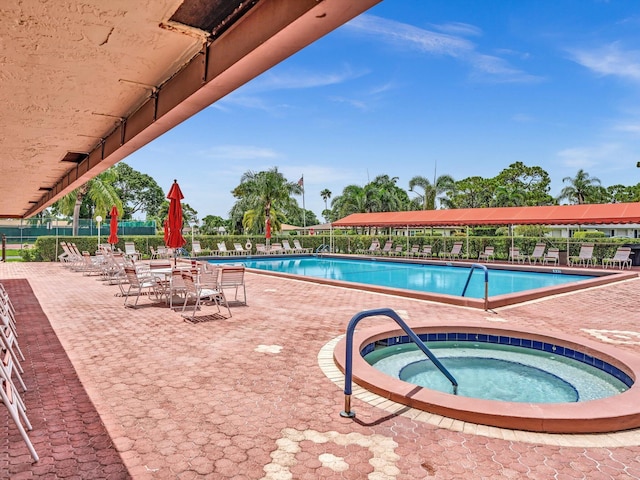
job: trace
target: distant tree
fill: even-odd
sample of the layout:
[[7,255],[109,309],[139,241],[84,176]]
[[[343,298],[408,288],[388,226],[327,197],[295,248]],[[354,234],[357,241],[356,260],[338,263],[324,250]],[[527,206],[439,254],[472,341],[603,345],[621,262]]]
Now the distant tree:
[[592,197],[596,194],[595,186],[600,185],[600,181],[598,178],[592,177],[582,169],[579,169],[575,177],[564,177],[562,181],[569,184],[562,189],[558,197],[558,201],[567,200],[571,203],[583,204],[588,203],[592,203]]
[[636,202],[640,201],[640,183],[633,186],[626,186],[618,184],[607,187],[607,192],[611,202],[621,203]]
[[[513,192],[519,192],[522,196],[517,201],[519,205],[537,206],[546,205],[554,205],[557,201],[549,194],[551,181],[549,174],[539,166],[530,167],[521,162],[516,162],[500,172],[494,179],[496,188],[501,186],[506,188]],[[513,203],[513,197],[511,203]]]
[[117,177],[114,186],[123,204],[124,213],[122,218],[127,219],[132,218],[136,213],[144,211],[147,218],[157,216],[160,207],[165,200],[165,195],[162,189],[151,176],[147,175],[135,170],[125,163],[120,161],[114,168],[117,173]]
[[[198,212],[187,203],[182,202],[181,206],[183,214],[183,228],[199,223],[197,216]],[[164,200],[158,210],[158,215],[153,217],[148,217],[149,220],[154,220],[159,230],[164,229],[164,221],[168,219],[168,215],[170,204],[169,200]]]
[[118,195],[114,185],[117,178],[117,172],[111,167],[63,197],[57,203],[57,208],[62,214],[72,216],[72,232],[73,236],[78,236],[80,212],[84,202],[87,202],[87,216],[94,218],[99,215],[106,218],[113,205],[115,204],[121,214],[123,210],[122,202]]
[[328,189],[324,188],[320,193],[320,197],[321,196],[325,204],[325,210],[328,208],[327,203],[327,201],[331,198],[332,194],[332,192]]
[[284,210],[298,204],[296,200],[291,197],[302,193],[302,187],[296,182],[289,182],[275,167],[267,171],[258,172],[246,171],[241,178],[241,182],[232,192],[234,197],[246,200],[249,209],[244,212],[242,224],[245,229],[254,232],[260,232],[264,231],[266,218],[270,218],[272,228],[277,229],[278,225],[284,220]]
[[[455,180],[450,175],[441,175],[435,179],[435,183],[431,183],[430,180],[423,176],[415,176],[409,180],[409,192],[415,193],[418,197],[414,203],[412,200],[412,204],[422,210],[435,210],[438,196],[448,191],[453,187]],[[416,187],[420,188],[423,192],[416,191]]]
[[407,192],[403,189],[397,186],[398,177],[391,177],[388,175],[378,175],[374,180],[365,186],[365,191],[371,192],[370,195],[376,199],[377,208],[371,211],[387,212],[394,211],[404,211],[408,209],[410,202]]
[[492,179],[487,179],[477,176],[463,179],[455,182],[451,189],[448,191],[446,196],[442,198],[442,204],[447,208],[478,208],[491,206],[493,195],[495,188],[495,181]]
[[511,185],[500,185],[495,188],[494,193],[493,205],[497,207],[503,207],[520,206],[524,205],[525,199],[525,194],[515,186]]
[[202,224],[200,228],[200,232],[205,235],[213,235],[219,233],[219,228],[223,226],[227,232],[229,229],[229,220],[224,220],[221,216],[207,215],[202,220]]

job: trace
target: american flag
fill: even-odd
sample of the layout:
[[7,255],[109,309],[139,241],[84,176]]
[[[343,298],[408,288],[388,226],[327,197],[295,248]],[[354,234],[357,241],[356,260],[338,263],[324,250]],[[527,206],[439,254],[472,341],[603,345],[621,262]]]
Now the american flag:
[[302,177],[298,180],[297,184],[301,187],[305,186],[304,185],[304,178]]

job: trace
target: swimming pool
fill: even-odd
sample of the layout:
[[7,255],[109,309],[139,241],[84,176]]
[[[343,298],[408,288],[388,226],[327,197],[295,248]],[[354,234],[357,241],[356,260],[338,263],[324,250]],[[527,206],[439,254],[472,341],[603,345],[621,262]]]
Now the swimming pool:
[[[470,263],[437,262],[420,262],[371,258],[357,259],[336,255],[320,256],[253,257],[208,260],[212,263],[219,264],[231,263],[243,265],[260,272],[284,276],[291,276],[317,282],[413,297],[475,307],[484,307],[484,273],[480,268],[474,271],[465,296],[461,296],[470,271]],[[518,268],[505,265],[486,265],[489,269],[488,282],[489,309],[559,292],[563,292],[596,284],[607,283],[622,274],[606,272],[590,272],[586,274],[576,269],[568,269],[522,266]]]

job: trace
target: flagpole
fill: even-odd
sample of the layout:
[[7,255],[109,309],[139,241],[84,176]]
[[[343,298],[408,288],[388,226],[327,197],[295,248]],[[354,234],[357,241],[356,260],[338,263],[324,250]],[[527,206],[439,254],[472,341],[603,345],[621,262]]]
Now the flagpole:
[[302,190],[303,210],[303,230],[306,234],[306,217],[305,196],[304,175],[302,174],[300,181],[301,183]]

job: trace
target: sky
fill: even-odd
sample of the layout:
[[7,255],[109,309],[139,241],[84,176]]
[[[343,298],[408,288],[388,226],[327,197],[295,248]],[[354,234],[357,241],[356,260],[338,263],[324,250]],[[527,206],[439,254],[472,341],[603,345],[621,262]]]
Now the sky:
[[212,214],[226,219],[235,199],[231,193],[246,171],[258,172],[275,167],[292,183],[304,176],[304,196],[297,196],[298,203],[313,211],[321,222],[325,205],[319,193],[327,188],[335,199],[350,184],[363,186],[380,174],[398,178],[397,185],[407,190],[411,177],[447,174],[458,180],[471,176],[493,177],[514,162],[543,167],[551,176],[551,195],[558,196],[565,177],[574,177],[581,168],[604,185],[640,183],[640,79],[640,4],[634,0],[385,0],[194,116],[123,160],[134,169],[152,176],[166,192],[177,178],[187,203],[197,211],[199,219]]

